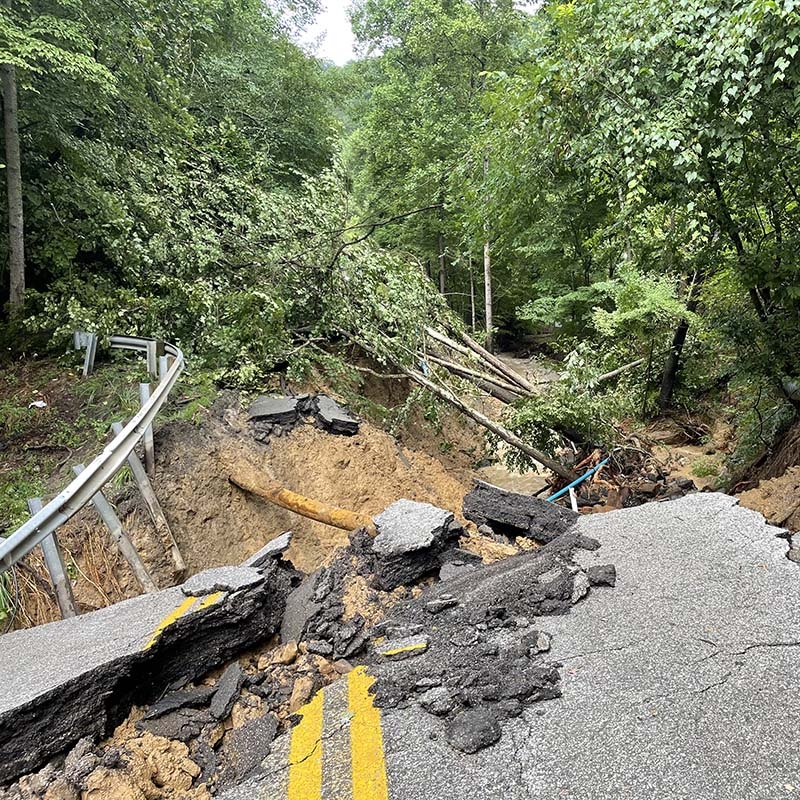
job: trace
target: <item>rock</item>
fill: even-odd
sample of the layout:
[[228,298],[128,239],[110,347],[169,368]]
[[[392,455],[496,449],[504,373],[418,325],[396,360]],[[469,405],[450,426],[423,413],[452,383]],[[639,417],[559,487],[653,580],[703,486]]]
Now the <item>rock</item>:
[[269,424],[284,426],[291,425],[297,422],[299,415],[298,405],[302,398],[275,396],[261,396],[252,403],[248,412],[248,420],[253,421],[265,422]]
[[293,641],[300,641],[305,631],[307,623],[322,608],[321,604],[313,601],[316,583],[322,574],[322,570],[318,570],[310,575],[295,589],[288,595],[281,627],[281,640],[286,642]]
[[185,742],[198,736],[206,725],[214,721],[207,710],[190,709],[182,708],[164,715],[156,719],[139,721],[136,726],[138,730],[146,731],[154,735],[169,739]]
[[85,737],[77,743],[65,758],[64,767],[64,776],[71,784],[80,788],[84,788],[86,778],[95,770],[100,762],[99,758],[94,752],[94,744],[91,738]]
[[217,683],[215,692],[210,704],[210,713],[214,719],[222,720],[228,717],[239,694],[246,676],[237,661],[228,666]]
[[341,675],[347,674],[353,670],[352,664],[348,661],[344,659],[339,659],[333,663],[333,667],[336,672]]
[[222,751],[222,757],[225,763],[218,785],[218,790],[227,788],[241,781],[257,768],[270,752],[272,743],[277,733],[278,718],[271,714],[266,714],[258,718],[251,720],[228,734]]
[[659,490],[661,488],[659,484],[651,481],[645,481],[640,483],[637,488],[640,493],[650,495],[655,495]]
[[312,677],[306,675],[302,675],[295,680],[289,703],[291,713],[296,713],[301,707],[307,703],[311,696],[314,688],[314,682]]
[[551,638],[547,633],[540,631],[535,631],[527,636],[526,636],[524,641],[529,644],[529,654],[536,654],[550,651],[551,644]]
[[418,635],[404,638],[387,640],[375,648],[377,653],[384,658],[391,660],[401,660],[420,655],[425,652],[428,648],[431,639],[426,635]]
[[271,559],[278,558],[281,554],[287,550],[291,543],[293,536],[292,531],[287,531],[274,538],[243,563],[241,567],[247,567],[258,568]]
[[445,735],[447,742],[455,749],[465,753],[471,754],[494,744],[501,738],[501,728],[495,712],[486,707],[479,706],[459,712],[450,723],[446,726]]
[[101,762],[102,766],[111,769],[119,768],[125,765],[122,750],[118,747],[112,746],[107,749],[101,758]]
[[432,714],[439,716],[445,716],[451,712],[456,706],[456,702],[449,691],[443,687],[436,687],[428,690],[418,698],[419,704],[427,711]]
[[282,645],[278,649],[271,653],[264,654],[259,660],[257,668],[261,671],[272,665],[287,665],[293,663],[297,658],[299,651],[298,646],[296,641],[289,641]]
[[330,433],[349,436],[358,433],[360,423],[331,398],[324,395],[318,395],[315,399],[314,403],[317,419],[322,427]]
[[311,640],[307,642],[307,652],[323,656],[329,656],[333,654],[333,645],[326,641],[318,639],[319,640]]
[[80,793],[77,788],[67,781],[65,777],[59,776],[48,788],[44,795],[44,800],[80,800]]
[[193,576],[181,585],[181,589],[186,596],[204,596],[219,592],[232,592],[251,587],[263,582],[264,578],[261,572],[251,567],[220,567],[203,571]]
[[684,492],[696,491],[697,487],[692,479],[680,476],[675,479],[675,484]]
[[587,568],[586,572],[589,582],[592,586],[605,586],[614,587],[616,583],[616,570],[614,564],[607,564],[605,565],[598,565]]
[[496,533],[508,536],[524,536],[546,544],[569,530],[576,524],[578,514],[554,503],[548,503],[533,496],[518,494],[477,480],[475,488],[464,497],[462,509],[465,517],[479,525],[487,525]]

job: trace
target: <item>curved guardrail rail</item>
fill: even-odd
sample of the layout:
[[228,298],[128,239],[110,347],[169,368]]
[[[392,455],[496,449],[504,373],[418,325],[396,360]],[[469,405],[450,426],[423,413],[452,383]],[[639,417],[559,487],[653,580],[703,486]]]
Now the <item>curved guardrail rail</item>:
[[[140,410],[102,452],[59,494],[0,544],[0,574],[4,573],[86,505],[116,473],[125,463],[136,445],[146,433],[184,368],[185,363],[182,351],[172,344],[163,343],[164,353],[175,360],[162,371],[160,381],[153,391],[149,399]],[[148,361],[155,352],[157,342],[152,339],[124,336],[112,336],[111,347],[139,351],[148,354]]]

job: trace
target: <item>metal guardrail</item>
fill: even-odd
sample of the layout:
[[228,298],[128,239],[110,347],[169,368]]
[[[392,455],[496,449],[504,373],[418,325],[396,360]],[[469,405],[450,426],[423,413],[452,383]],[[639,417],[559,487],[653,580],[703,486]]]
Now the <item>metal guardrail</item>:
[[[4,573],[90,502],[93,498],[126,462],[136,445],[146,434],[185,366],[183,352],[175,345],[141,337],[111,336],[111,347],[145,352],[148,357],[148,367],[152,373],[156,356],[160,356],[160,381],[140,410],[102,452],[55,498],[35,514],[0,544],[0,574]],[[170,366],[167,361],[168,355],[174,359]],[[163,355],[159,352],[163,346]]]

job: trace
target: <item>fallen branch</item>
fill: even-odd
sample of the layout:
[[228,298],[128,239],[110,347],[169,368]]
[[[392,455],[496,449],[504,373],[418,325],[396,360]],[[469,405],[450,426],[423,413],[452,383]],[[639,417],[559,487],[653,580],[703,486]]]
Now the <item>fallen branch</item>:
[[469,348],[513,383],[519,386],[525,391],[531,394],[536,393],[536,387],[526,379],[495,356],[470,337],[465,332],[460,332],[460,337]]
[[641,358],[627,364],[619,368],[599,376],[594,383],[600,383],[612,379],[625,372],[641,365],[645,363],[645,359]]
[[574,479],[573,473],[561,464],[526,443],[510,431],[469,406],[448,390],[433,383],[420,373],[414,370],[401,365],[400,369],[416,383],[447,402],[510,445],[524,453],[569,482]]
[[[477,382],[491,384],[501,390],[507,396],[512,395],[511,402],[524,394],[520,388],[512,385],[498,378],[477,371],[456,363],[431,355],[427,356],[428,361],[438,365],[457,376],[467,378]],[[499,399],[509,402],[500,396]]]
[[351,531],[362,528],[375,535],[374,523],[369,516],[341,508],[329,506],[291,491],[256,471],[254,467],[230,466],[228,479],[232,484],[245,491],[302,516],[340,529]]
[[511,374],[516,377],[509,378],[508,368],[500,369],[493,363],[487,360],[475,351],[454,341],[440,332],[427,326],[424,330],[429,337],[453,351],[470,359],[477,359],[481,365],[495,376],[505,385],[510,385],[512,390],[520,394],[529,393],[529,390],[520,385],[517,374],[511,370]]

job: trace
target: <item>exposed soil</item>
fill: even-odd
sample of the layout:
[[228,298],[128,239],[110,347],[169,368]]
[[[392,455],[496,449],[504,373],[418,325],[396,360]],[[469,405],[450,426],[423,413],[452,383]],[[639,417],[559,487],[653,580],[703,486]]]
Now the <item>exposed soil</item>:
[[[168,422],[156,430],[156,465],[155,490],[186,562],[189,574],[214,566],[240,563],[280,533],[292,529],[295,539],[287,557],[302,571],[312,571],[329,559],[336,547],[346,543],[347,533],[298,516],[245,493],[230,484],[220,456],[238,448],[285,487],[319,501],[373,516],[403,496],[459,511],[462,497],[471,486],[471,464],[479,457],[482,438],[457,419],[445,416],[436,426],[417,413],[409,417],[398,439],[365,421],[357,435],[351,437],[331,435],[308,424],[263,445],[254,441],[237,395],[221,395],[210,411],[202,412],[197,423],[181,420]],[[110,544],[108,532],[89,506],[59,530],[59,538],[80,610],[90,611],[138,594],[141,590],[127,564]],[[107,492],[121,520],[160,588],[175,583],[175,577],[165,544],[159,538],[132,480],[107,486]],[[60,618],[38,548],[17,571],[22,606],[15,625],[25,627]],[[69,482],[71,463],[52,478],[54,493]]]
[[761,513],[772,524],[796,532],[800,531],[800,465],[789,468],[782,476],[766,480],[762,480],[756,488],[742,493],[739,497],[741,505]]

